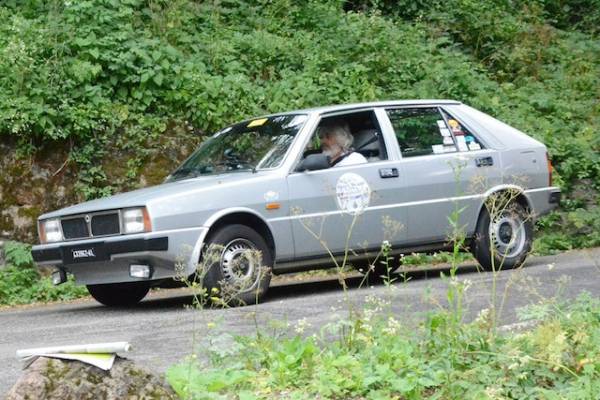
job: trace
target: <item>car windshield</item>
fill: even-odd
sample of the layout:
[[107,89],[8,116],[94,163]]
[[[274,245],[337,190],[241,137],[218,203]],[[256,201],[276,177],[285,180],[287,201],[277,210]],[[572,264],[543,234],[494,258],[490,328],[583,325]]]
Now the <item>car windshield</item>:
[[254,171],[258,169],[273,168],[279,166],[295,137],[307,119],[307,115],[301,114],[288,114],[255,119],[233,125],[218,132],[205,142],[181,165],[168,177],[166,181],[174,181],[204,175],[238,171]]

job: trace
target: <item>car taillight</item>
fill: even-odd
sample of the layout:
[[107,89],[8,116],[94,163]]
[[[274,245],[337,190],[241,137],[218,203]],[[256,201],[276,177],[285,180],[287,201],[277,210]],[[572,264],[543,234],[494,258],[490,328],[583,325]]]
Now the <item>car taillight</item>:
[[547,152],[546,153],[547,164],[548,174],[548,185],[551,186],[552,186],[553,182],[552,175],[552,171],[553,169],[551,161]]

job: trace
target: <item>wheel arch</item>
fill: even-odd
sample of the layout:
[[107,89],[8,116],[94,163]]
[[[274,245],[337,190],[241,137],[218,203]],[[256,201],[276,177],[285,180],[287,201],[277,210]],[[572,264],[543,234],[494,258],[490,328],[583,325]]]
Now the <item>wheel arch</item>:
[[484,193],[482,197],[483,201],[481,203],[479,207],[479,211],[477,215],[477,225],[481,219],[482,214],[486,208],[486,201],[492,197],[495,196],[513,191],[516,192],[510,196],[514,196],[513,202],[514,200],[525,209],[527,213],[531,213],[533,209],[530,199],[527,196],[524,189],[516,185],[506,184],[508,185],[502,185],[496,186],[490,189]]
[[272,229],[266,220],[264,220],[260,214],[253,210],[245,208],[238,208],[234,209],[227,209],[215,214],[208,219],[205,224],[208,230],[205,241],[220,228],[232,224],[241,224],[253,229],[263,237],[270,251],[271,251],[272,259],[275,260],[276,252],[276,246]]

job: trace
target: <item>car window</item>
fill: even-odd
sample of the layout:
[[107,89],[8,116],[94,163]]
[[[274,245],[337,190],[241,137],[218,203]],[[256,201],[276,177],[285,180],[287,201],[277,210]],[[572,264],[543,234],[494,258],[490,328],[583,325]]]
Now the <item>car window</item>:
[[444,120],[437,108],[403,108],[401,109],[388,109],[387,113],[393,127],[403,157],[408,157],[456,152],[457,150],[453,137]]
[[442,112],[454,137],[457,146],[459,151],[473,151],[483,149],[484,147],[474,134],[459,121],[455,118],[443,110]]
[[205,142],[181,165],[169,176],[168,181],[183,179],[203,175],[271,168],[279,166],[294,139],[308,118],[306,114],[283,114],[246,121],[228,127],[218,132]]
[[310,154],[319,153],[323,152],[322,136],[327,127],[338,126],[344,127],[352,136],[352,142],[350,146],[350,151],[358,153],[365,158],[367,162],[373,162],[387,159],[387,154],[379,126],[375,115],[372,110],[347,113],[347,114],[323,117],[305,149],[303,155],[305,157]]

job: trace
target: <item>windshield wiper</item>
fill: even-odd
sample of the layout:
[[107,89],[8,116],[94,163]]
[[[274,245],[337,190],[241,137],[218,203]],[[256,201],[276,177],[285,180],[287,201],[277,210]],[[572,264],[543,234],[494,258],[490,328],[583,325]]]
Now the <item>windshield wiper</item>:
[[215,165],[221,166],[225,166],[229,168],[231,168],[231,170],[245,170],[249,169],[253,172],[251,173],[256,173],[256,167],[253,163],[236,159],[228,159],[228,160],[215,163]]
[[171,179],[176,178],[180,179],[187,178],[194,178],[200,175],[212,170],[212,166],[204,165],[200,165],[193,167],[187,167],[178,169],[171,174]]

